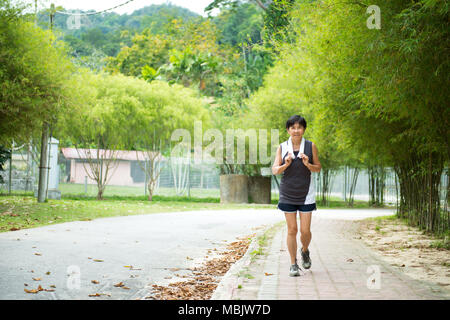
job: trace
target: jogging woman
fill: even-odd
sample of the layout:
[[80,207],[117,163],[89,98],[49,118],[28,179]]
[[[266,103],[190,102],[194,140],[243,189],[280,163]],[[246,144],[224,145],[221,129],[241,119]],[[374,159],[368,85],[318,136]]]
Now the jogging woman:
[[297,211],[299,212],[300,222],[300,238],[302,245],[301,254],[303,267],[308,270],[311,266],[311,261],[308,248],[312,235],[310,229],[312,211],[316,210],[314,180],[310,172],[320,172],[321,166],[318,156],[318,150],[314,143],[308,140],[303,137],[307,126],[305,118],[295,114],[286,121],[286,130],[290,136],[288,140],[279,145],[272,169],[272,174],[277,175],[283,173],[279,188],[279,198],[278,209],[285,213],[285,217],[287,225],[287,245],[291,259],[290,276],[300,276],[299,269],[297,262]]

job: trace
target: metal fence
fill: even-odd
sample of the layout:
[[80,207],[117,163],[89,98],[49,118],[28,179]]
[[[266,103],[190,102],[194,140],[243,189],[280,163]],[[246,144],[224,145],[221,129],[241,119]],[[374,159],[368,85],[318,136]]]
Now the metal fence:
[[[161,172],[153,195],[205,197],[220,198],[220,171],[217,165],[212,161],[208,162],[196,163],[192,160],[189,162],[179,158],[167,158],[160,163]],[[36,194],[39,174],[38,163],[30,155],[26,148],[13,152],[12,161],[7,161],[4,172],[0,172],[4,181],[0,186],[0,193],[4,194],[13,191],[26,191]],[[118,183],[109,183],[104,194],[108,196],[140,196],[148,194],[145,185],[145,175],[138,161],[128,161],[128,163],[122,163],[123,170],[114,173],[120,176],[114,181],[129,181]],[[85,175],[83,182],[73,183],[70,178],[72,166],[82,160],[65,159],[60,152],[58,156],[58,168],[57,172],[59,184],[58,188],[62,195],[86,195],[95,196],[97,192],[96,184]],[[329,195],[334,198],[345,199],[349,194],[348,177],[346,182],[344,168],[334,172],[331,180]],[[396,175],[392,168],[386,168],[384,199],[385,204],[395,204],[397,200],[398,186]],[[354,200],[369,201],[369,176],[367,170],[360,170],[354,192]],[[440,190],[441,202],[445,203],[448,180],[448,170],[442,174]],[[278,199],[278,185],[280,177],[272,177],[272,199]],[[316,197],[319,196],[320,181],[322,172],[318,173],[312,173],[316,190]]]

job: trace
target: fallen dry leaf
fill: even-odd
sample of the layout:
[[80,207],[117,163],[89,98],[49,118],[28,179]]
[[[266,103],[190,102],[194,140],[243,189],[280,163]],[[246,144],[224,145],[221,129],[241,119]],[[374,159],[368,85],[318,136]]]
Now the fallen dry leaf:
[[89,294],[89,297],[95,297],[102,296],[98,293],[94,293],[96,294]]
[[131,265],[132,266],[124,266],[125,268],[129,268],[131,270],[143,270],[140,268],[135,268]]
[[100,259],[93,259],[93,261],[98,262],[104,262],[104,260]]
[[50,275],[50,271],[48,271],[47,270],[46,275]]
[[273,273],[269,273],[265,272],[265,275],[268,276],[273,275]]
[[41,278],[31,278],[35,281],[41,281]]
[[39,256],[43,255],[40,253],[34,253],[35,255]]
[[29,290],[25,288],[24,291],[27,293],[38,293],[38,290],[34,289]]
[[91,280],[91,283],[98,284],[99,284],[99,281],[95,280]]
[[[228,244],[227,251],[219,253],[220,257],[204,262],[201,267],[188,268],[193,274],[193,279],[171,283],[167,286],[152,285],[153,290],[152,295],[144,297],[145,299],[162,300],[206,300],[210,299],[219,282],[221,277],[229,270],[230,266],[242,257],[247,250],[250,243],[251,237],[245,237],[243,241],[238,241]],[[181,270],[178,268],[170,268],[171,272]],[[213,250],[218,251],[215,247]]]
[[119,283],[113,285],[116,287],[120,287],[124,286],[123,282],[119,282]]
[[97,293],[93,294],[89,294],[90,297],[98,297],[102,295],[105,295],[110,297],[111,295],[112,294],[104,293]]
[[348,260],[347,258],[347,262],[353,262],[353,259],[349,258]]

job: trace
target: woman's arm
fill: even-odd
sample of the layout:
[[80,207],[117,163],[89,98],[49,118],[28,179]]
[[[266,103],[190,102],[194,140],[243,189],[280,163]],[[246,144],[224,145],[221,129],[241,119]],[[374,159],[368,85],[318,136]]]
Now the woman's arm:
[[309,163],[309,158],[307,155],[303,154],[302,155],[302,159],[305,166],[312,172],[320,172],[321,168],[321,165],[318,156],[318,151],[316,146],[313,142],[312,145],[313,161],[313,165]]
[[288,166],[289,168],[290,163],[292,162],[292,158],[290,156],[286,157],[285,164],[283,165],[281,165],[282,161],[281,156],[281,147],[279,146],[277,150],[277,151],[273,166],[272,167],[272,174],[275,175],[281,174],[281,173],[285,171]]

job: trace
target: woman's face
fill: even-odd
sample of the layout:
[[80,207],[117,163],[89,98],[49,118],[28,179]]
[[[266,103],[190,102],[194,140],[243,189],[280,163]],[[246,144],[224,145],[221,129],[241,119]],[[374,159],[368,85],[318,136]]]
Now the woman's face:
[[304,133],[305,130],[303,126],[298,123],[294,123],[294,125],[293,125],[287,129],[289,135],[294,138],[295,137],[301,137]]

